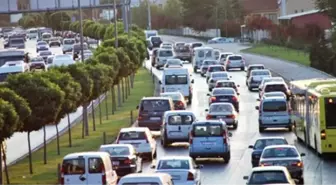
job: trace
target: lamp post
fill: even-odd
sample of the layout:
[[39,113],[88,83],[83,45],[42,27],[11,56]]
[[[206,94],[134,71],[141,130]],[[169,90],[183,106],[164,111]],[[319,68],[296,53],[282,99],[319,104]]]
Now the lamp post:
[[114,17],[114,30],[115,44],[115,48],[118,48],[118,32],[117,27],[118,29],[117,24],[117,11],[116,4],[116,0],[113,0],[114,11],[113,9],[114,16],[113,19]]
[[82,0],[78,0],[78,7],[79,15],[80,31],[80,38],[81,54],[81,62],[84,62],[84,45],[83,40],[84,42],[83,33],[83,21],[81,4],[80,1]]

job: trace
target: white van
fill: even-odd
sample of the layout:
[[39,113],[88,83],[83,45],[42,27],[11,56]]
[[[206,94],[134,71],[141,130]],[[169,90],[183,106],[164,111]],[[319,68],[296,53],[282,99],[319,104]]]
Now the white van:
[[66,155],[63,159],[63,163],[62,163],[60,184],[65,185],[75,184],[78,185],[100,185],[104,184],[109,185],[116,185],[117,183],[118,177],[116,173],[113,168],[111,161],[110,156],[107,152],[83,152],[81,153],[74,153]]
[[27,33],[27,37],[29,40],[38,38],[38,29],[34,28],[30,28],[32,29],[29,29]]
[[43,33],[42,35],[42,39],[41,37],[42,41],[46,41],[45,42],[49,43],[50,39],[52,38],[52,34],[50,33]]
[[193,57],[192,65],[193,67],[194,72],[197,73],[197,70],[200,69],[200,68],[202,64],[204,59],[212,59],[216,58],[214,56],[215,53],[213,48],[209,47],[196,47],[198,48],[194,48]]
[[150,173],[146,174],[130,174],[126,176],[122,177],[118,183],[118,185],[171,185],[175,184],[173,183],[171,175],[170,175],[166,173]]
[[165,68],[163,72],[162,79],[162,80],[158,82],[161,84],[162,93],[169,92],[181,92],[184,97],[188,100],[188,104],[191,104],[193,92],[192,91],[192,85],[195,81],[191,79],[191,74],[190,74],[188,69],[186,68]]

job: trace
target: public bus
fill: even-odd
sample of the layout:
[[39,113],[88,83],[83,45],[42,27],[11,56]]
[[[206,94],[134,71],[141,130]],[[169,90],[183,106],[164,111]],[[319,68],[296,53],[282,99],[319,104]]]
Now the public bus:
[[294,132],[298,139],[322,155],[329,154],[336,154],[336,79],[328,78],[330,79],[313,79],[293,81],[290,82],[290,87],[293,97],[291,98],[292,116],[292,120],[294,124]]

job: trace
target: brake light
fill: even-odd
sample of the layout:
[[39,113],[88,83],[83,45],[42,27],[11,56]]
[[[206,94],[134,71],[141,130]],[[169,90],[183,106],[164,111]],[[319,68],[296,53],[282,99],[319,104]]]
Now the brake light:
[[216,97],[211,97],[211,102],[215,102],[216,101]]
[[272,166],[272,163],[260,163],[261,168],[262,167],[267,166]]
[[194,181],[194,175],[190,172],[189,171],[187,181]]
[[102,168],[102,185],[106,185],[107,184],[107,180],[104,166],[103,164],[101,168]]
[[178,104],[176,105],[183,107],[184,107],[184,103],[181,101],[180,101],[176,103]]
[[226,117],[233,119],[235,118],[235,115],[229,115]]
[[189,136],[189,144],[192,144],[193,142],[192,143],[193,139],[193,133],[191,132]]
[[234,96],[233,95],[232,100],[235,102],[239,101],[238,100],[238,98]]
[[301,162],[294,162],[290,165],[297,167],[301,167],[302,168],[303,167],[303,163]]
[[61,173],[60,184],[63,185],[64,185],[64,169],[63,164],[61,168]]
[[124,164],[131,164],[133,162],[129,159],[126,159],[124,162]]
[[326,134],[325,130],[322,130],[321,133],[321,140],[326,140]]
[[139,120],[143,120],[143,118],[140,114],[137,119]]
[[212,118],[212,116],[211,115],[207,115],[206,118],[207,120]]

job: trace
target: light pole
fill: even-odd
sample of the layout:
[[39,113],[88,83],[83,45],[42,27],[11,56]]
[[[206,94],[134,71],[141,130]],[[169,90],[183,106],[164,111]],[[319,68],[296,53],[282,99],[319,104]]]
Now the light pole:
[[113,4],[114,8],[113,7],[114,11],[113,9],[114,16],[113,19],[114,17],[114,30],[115,44],[115,48],[118,48],[118,32],[117,27],[118,29],[117,24],[117,11],[116,4],[116,0],[113,0]]
[[81,4],[80,1],[82,0],[78,0],[78,7],[79,15],[80,31],[80,37],[81,53],[81,62],[84,62],[84,45],[83,40],[84,42],[83,35],[83,27],[82,12]]
[[151,30],[152,25],[151,24],[151,13],[150,4],[150,0],[147,0],[147,6],[148,20],[148,30]]

